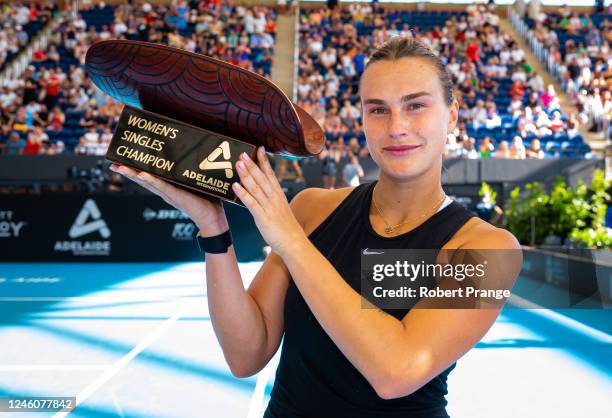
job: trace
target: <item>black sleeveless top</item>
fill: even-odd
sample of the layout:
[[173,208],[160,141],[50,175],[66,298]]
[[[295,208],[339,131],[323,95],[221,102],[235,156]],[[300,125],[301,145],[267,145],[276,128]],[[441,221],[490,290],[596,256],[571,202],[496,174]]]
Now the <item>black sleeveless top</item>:
[[[427,418],[449,417],[445,410],[447,389],[446,379],[455,364],[410,395],[395,399],[385,400],[379,397],[366,379],[347,359],[319,324],[294,283],[290,281],[286,296],[284,311],[284,321],[285,331],[280,360],[270,401],[264,418],[292,418],[296,417],[331,418],[371,418],[382,417]],[[440,249],[473,214],[454,201],[409,232],[393,237],[382,237],[375,232],[369,220],[369,208],[375,182],[358,185],[325,220],[309,235],[309,239],[330,262],[349,285],[358,292],[360,291],[360,254],[362,248],[397,248]],[[387,313],[399,319],[403,318],[409,309],[382,309]]]

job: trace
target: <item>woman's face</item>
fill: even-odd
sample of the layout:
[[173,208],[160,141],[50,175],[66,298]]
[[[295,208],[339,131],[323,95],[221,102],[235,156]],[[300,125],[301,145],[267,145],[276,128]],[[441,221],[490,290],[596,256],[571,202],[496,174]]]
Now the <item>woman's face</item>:
[[[456,125],[458,114],[458,104],[455,100],[450,107],[446,105],[441,83],[433,65],[423,58],[402,58],[395,61],[379,61],[371,64],[362,76],[360,90],[363,109],[363,125],[370,154],[382,171],[395,178],[413,178],[429,170],[441,171],[441,163],[448,132],[452,132]],[[395,147],[415,144],[418,147],[409,151],[395,151],[388,147]]]

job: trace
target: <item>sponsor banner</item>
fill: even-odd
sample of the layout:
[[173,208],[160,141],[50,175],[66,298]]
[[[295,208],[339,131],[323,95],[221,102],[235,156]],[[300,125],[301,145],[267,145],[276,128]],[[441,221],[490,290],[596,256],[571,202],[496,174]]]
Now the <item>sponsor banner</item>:
[[[8,195],[0,196],[0,261],[7,261],[175,261],[202,261],[203,257],[194,240],[199,230],[186,214],[168,205],[155,195],[119,195],[101,194],[97,195]],[[262,249],[266,245],[247,210],[237,205],[225,204],[226,212],[231,226],[235,250],[240,261],[262,260],[266,256]]]
[[7,238],[19,238],[22,231],[27,224],[27,222],[18,218],[18,216],[13,211],[9,210],[0,210],[0,239]]

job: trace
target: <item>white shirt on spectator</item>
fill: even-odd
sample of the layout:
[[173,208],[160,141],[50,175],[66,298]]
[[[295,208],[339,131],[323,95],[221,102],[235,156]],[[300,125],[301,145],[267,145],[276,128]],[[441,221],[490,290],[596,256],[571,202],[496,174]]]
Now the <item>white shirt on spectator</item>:
[[93,146],[92,147],[92,154],[100,156],[105,155],[108,149],[108,144],[109,143],[99,142]]
[[318,72],[313,72],[308,79],[310,84],[318,84],[320,85],[324,83],[324,80],[322,75]]
[[255,20],[251,13],[247,13],[246,17],[245,18],[245,28],[246,32],[250,34],[254,33],[255,27]]
[[264,33],[265,31],[266,22],[265,13],[261,12],[254,22],[254,28],[256,33]]
[[474,108],[473,113],[473,125],[474,129],[478,129],[478,128],[486,123],[487,119],[487,113],[486,109],[483,107],[481,108]]
[[521,62],[524,57],[524,52],[522,49],[518,48],[514,49],[513,49],[511,53],[513,59],[515,63]]
[[40,111],[41,105],[38,103],[34,101],[26,105],[26,111],[27,111],[33,114],[33,113],[37,113]]
[[261,42],[261,47],[265,49],[269,49],[273,47],[274,45],[274,39],[270,33],[263,33],[262,39]]
[[15,16],[15,20],[16,20],[18,24],[23,25],[27,24],[29,21],[29,9],[25,6],[21,6],[23,7],[19,7]]
[[328,97],[332,97],[336,96],[338,91],[339,85],[338,79],[335,77],[327,80],[325,91],[325,96]]
[[519,70],[514,72],[511,77],[512,81],[516,81],[518,79],[523,80],[521,81],[526,82],[527,77],[526,73],[522,70]]
[[452,74],[456,76],[458,75],[460,68],[460,64],[456,62],[457,63],[451,63],[447,65],[447,70]]
[[506,49],[501,51],[499,56],[500,58],[500,62],[505,65],[509,63],[510,61],[512,56],[510,51]]
[[11,106],[15,101],[17,97],[16,93],[12,90],[7,93],[4,93],[0,94],[0,104],[5,108]]
[[496,112],[495,114],[488,116],[486,122],[486,126],[489,130],[490,129],[501,126],[502,122],[501,123],[501,118]]
[[88,146],[95,146],[98,142],[99,137],[99,133],[95,131],[93,132],[89,131],[84,134],[84,137]]
[[344,119],[350,116],[351,116],[355,119],[358,119],[361,115],[359,110],[353,105],[351,105],[349,109],[343,106],[340,111],[340,115],[339,116]]
[[127,28],[126,24],[122,21],[120,21],[115,24],[113,29],[115,36],[119,36],[126,32],[127,32]]
[[499,16],[495,13],[487,13],[486,18],[487,16],[486,20],[494,27],[499,25]]
[[298,83],[298,92],[299,96],[303,98],[307,98],[310,93],[311,89],[311,85],[308,83]]
[[532,77],[531,78],[528,83],[533,90],[538,92],[543,91],[544,87],[544,83],[542,78],[538,73],[536,76]]
[[77,29],[81,29],[84,31],[86,30],[87,26],[87,24],[84,19],[80,18],[77,18],[73,23],[74,27]]
[[328,68],[333,66],[335,65],[337,61],[337,57],[336,52],[335,50],[326,50],[321,53],[320,58],[321,62],[323,66]]
[[460,153],[464,158],[473,159],[478,159],[480,156],[477,150],[475,149],[467,150],[464,148],[462,148]]
[[316,39],[309,43],[309,51],[312,53],[320,54],[323,49],[323,45],[321,41],[322,40]]

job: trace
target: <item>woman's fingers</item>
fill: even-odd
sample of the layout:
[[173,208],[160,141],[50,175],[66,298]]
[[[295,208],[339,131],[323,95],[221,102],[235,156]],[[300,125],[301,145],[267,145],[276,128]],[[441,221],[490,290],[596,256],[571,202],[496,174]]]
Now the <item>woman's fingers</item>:
[[249,210],[254,217],[259,215],[261,212],[261,207],[259,203],[256,198],[251,195],[248,190],[243,187],[239,182],[234,182],[232,185],[233,190],[240,200]]
[[265,203],[273,194],[268,179],[254,162],[244,153],[236,164],[242,185],[263,207]]
[[258,159],[259,165],[264,174],[266,174],[270,182],[273,184],[278,181],[275,173],[271,166],[267,155],[263,146],[258,148]]

